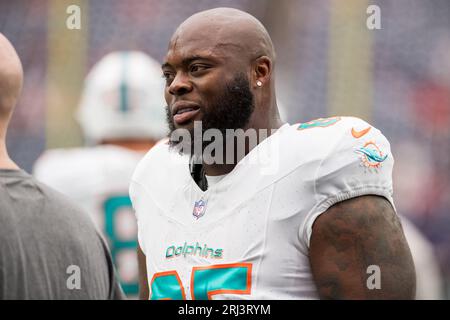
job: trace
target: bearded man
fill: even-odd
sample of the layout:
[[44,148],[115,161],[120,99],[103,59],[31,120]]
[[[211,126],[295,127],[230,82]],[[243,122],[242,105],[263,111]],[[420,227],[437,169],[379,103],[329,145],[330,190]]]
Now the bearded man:
[[[130,193],[138,223],[143,298],[164,299],[412,299],[415,291],[415,273],[410,251],[394,208],[392,196],[392,178],[393,158],[388,141],[378,130],[360,119],[349,117],[335,117],[291,125],[281,121],[277,106],[274,77],[276,56],[271,39],[263,25],[253,16],[235,9],[219,8],[195,14],[182,23],[172,36],[162,69],[166,82],[165,93],[169,123],[172,133],[168,141],[159,143],[141,161],[132,178]],[[258,133],[257,145],[245,143],[245,154],[224,155],[231,161],[204,161],[203,155],[209,144],[204,138],[199,149],[194,146],[197,136],[195,128],[201,122],[200,136],[213,129],[223,132],[239,129]],[[263,174],[260,164],[246,161],[254,153],[268,154],[269,161],[276,161],[276,170]],[[228,145],[238,139],[224,135],[223,144]],[[182,139],[174,139],[180,136],[179,131],[186,132]],[[225,153],[238,148],[222,148]],[[261,131],[269,132],[266,139]]]

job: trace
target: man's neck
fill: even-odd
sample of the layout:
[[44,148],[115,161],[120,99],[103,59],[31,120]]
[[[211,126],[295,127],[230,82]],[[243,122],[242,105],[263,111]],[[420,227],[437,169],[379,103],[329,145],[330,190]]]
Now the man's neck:
[[0,169],[15,170],[20,170],[19,166],[15,163],[8,157],[4,157],[0,156]]
[[17,170],[21,169],[17,166],[17,164],[13,162],[10,158],[6,149],[6,145],[4,140],[3,138],[0,142],[0,169],[8,169],[13,170]]

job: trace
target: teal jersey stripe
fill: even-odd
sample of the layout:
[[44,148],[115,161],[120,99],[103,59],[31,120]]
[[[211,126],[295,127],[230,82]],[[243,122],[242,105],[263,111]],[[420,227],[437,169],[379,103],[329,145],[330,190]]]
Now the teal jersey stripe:
[[128,54],[129,53],[125,52],[122,55],[123,64],[122,73],[122,77],[120,85],[120,110],[124,113],[128,112],[129,107],[128,102],[129,104],[129,100],[128,96],[129,92],[126,79],[127,75],[127,66]]

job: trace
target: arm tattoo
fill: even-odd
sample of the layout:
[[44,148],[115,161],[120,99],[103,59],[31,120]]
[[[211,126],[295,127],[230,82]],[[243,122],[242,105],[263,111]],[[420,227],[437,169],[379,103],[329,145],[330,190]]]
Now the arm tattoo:
[[[384,198],[376,196],[363,196],[338,203],[319,216],[314,224],[310,248],[310,259],[312,272],[320,297],[328,299],[410,299],[414,297],[415,291],[415,272],[411,254],[402,229],[401,224],[390,203]],[[370,290],[366,285],[368,277],[367,268],[372,265],[380,266],[381,274],[381,289]]]

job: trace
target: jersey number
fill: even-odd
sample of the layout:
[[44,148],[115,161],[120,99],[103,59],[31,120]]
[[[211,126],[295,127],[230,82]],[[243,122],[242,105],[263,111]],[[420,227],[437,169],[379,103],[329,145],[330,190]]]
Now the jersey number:
[[331,117],[329,118],[321,118],[310,121],[305,123],[301,123],[297,129],[298,130],[303,130],[311,128],[322,127],[327,127],[333,125],[338,122],[341,118],[339,117]]
[[[137,236],[132,239],[122,240],[118,237],[115,231],[117,223],[116,218],[119,211],[124,208],[132,209],[131,199],[127,195],[123,195],[119,196],[114,196],[109,198],[104,202],[103,206],[105,214],[105,232],[110,241],[111,253],[114,262],[117,267],[117,257],[120,252],[127,250],[131,250],[135,251],[138,243],[137,240]],[[139,292],[138,280],[131,282],[127,282],[121,281],[121,285],[125,294],[130,295],[135,295]]]
[[[213,295],[222,294],[251,294],[251,287],[252,263],[237,263],[235,264],[226,264],[196,267],[192,268],[190,284],[191,296],[192,300],[211,300]],[[154,274],[150,284],[152,293],[151,300],[186,300],[185,290],[178,274],[176,271],[168,271]]]

